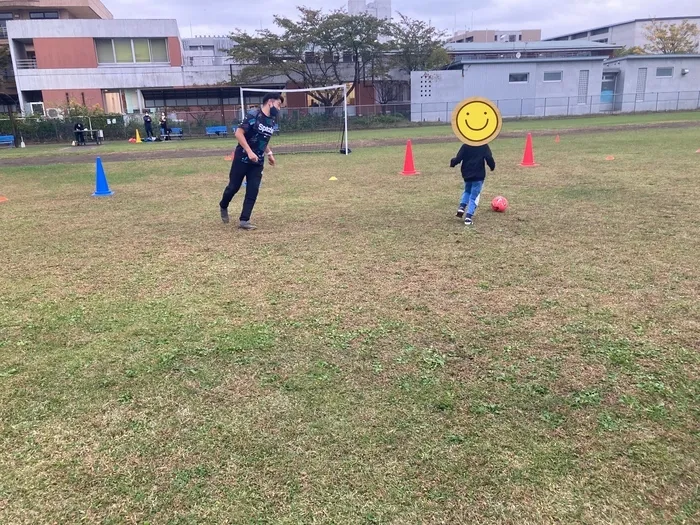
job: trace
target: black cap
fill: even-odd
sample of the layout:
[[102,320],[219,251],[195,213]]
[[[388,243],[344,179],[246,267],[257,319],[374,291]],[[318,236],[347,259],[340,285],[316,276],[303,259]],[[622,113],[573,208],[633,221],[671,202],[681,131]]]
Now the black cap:
[[280,100],[283,104],[284,100],[284,99],[283,95],[279,92],[273,92],[269,93],[266,93],[263,98],[262,100],[262,104],[266,103],[270,100]]

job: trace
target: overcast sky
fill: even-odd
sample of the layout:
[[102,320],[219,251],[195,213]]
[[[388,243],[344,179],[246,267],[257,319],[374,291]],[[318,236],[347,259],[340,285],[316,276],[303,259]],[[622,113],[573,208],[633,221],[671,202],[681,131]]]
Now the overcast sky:
[[[694,0],[554,0],[442,0],[430,3],[430,10],[424,9],[425,0],[392,0],[392,12],[400,11],[410,17],[430,20],[433,25],[448,31],[463,30],[472,26],[476,29],[542,29],[544,38],[587,28],[638,18],[673,16],[700,16],[700,0]],[[300,0],[296,1],[280,0],[154,0],[102,0],[116,18],[177,18],[182,36],[227,34],[236,28],[252,31],[261,27],[271,27],[274,14],[294,16],[295,5],[326,9],[347,8],[347,1]]]

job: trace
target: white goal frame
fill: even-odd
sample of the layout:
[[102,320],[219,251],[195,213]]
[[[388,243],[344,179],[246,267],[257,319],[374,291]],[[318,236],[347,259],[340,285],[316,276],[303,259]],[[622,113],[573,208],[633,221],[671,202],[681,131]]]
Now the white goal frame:
[[349,155],[348,124],[348,119],[347,96],[348,92],[347,85],[343,84],[341,85],[336,85],[312,88],[288,89],[283,89],[279,90],[269,89],[252,88],[240,87],[241,119],[244,120],[246,115],[245,103],[244,100],[245,92],[258,93],[266,93],[278,91],[283,94],[286,93],[297,93],[343,89],[344,131],[344,147],[345,155]]

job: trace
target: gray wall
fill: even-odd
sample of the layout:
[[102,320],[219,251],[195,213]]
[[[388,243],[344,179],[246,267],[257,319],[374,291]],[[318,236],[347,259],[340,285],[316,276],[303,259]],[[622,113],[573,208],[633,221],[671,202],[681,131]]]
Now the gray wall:
[[[700,55],[694,56],[673,57],[669,56],[639,57],[630,57],[606,62],[606,67],[621,70],[618,79],[618,92],[616,103],[616,110],[624,112],[645,111],[691,110],[699,108],[700,90]],[[643,93],[637,93],[637,83],[639,70],[643,68],[647,69],[646,85]],[[657,69],[662,67],[674,67],[673,78],[657,78]],[[680,74],[683,69],[688,69],[689,73],[685,75]]]
[[[463,70],[427,72],[413,72],[411,78],[412,121],[449,121],[454,107],[459,101],[472,96],[481,96],[495,101],[504,117],[573,115],[586,114],[600,102],[603,63],[602,58],[588,58],[584,59],[562,60],[483,61],[463,65]],[[579,78],[581,70],[589,70],[588,92],[584,103],[579,102]],[[529,73],[528,83],[509,83],[510,73]],[[562,71],[561,82],[543,82],[544,72]]]

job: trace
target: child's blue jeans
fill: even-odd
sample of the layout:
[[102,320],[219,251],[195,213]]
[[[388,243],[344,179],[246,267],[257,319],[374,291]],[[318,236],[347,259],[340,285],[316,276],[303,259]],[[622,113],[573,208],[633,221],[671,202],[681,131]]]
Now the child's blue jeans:
[[460,204],[460,208],[466,208],[467,214],[473,215],[478,205],[480,195],[484,181],[466,181],[464,192],[461,198]]

